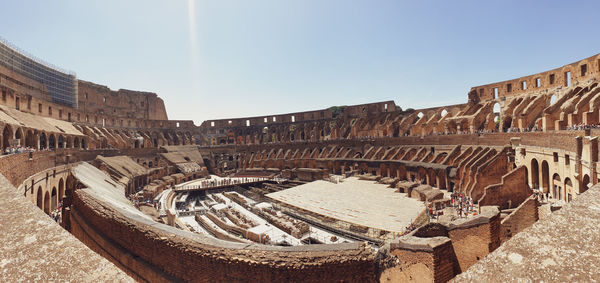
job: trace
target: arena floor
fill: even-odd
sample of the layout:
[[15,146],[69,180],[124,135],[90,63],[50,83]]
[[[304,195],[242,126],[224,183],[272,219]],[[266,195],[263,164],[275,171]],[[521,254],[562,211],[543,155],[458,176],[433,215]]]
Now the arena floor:
[[397,193],[386,185],[380,184],[370,181],[363,181],[355,177],[351,177],[338,184],[319,180],[278,192],[267,194],[268,197],[299,208],[311,211],[315,213],[351,223],[394,232],[403,232],[408,225],[415,219],[424,206],[423,202],[406,197],[404,193]]

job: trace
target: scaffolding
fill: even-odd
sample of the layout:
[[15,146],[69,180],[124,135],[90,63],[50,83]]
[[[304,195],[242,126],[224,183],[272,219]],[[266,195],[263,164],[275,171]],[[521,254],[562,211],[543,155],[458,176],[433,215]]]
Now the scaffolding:
[[77,80],[74,72],[64,70],[35,57],[23,51],[0,36],[0,64],[12,71],[18,74],[41,83],[45,85],[51,98],[54,103],[76,108],[78,107],[77,90]]

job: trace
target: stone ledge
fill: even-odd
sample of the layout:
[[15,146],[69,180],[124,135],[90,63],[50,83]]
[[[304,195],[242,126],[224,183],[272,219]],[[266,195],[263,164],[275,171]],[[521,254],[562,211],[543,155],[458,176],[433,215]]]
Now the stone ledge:
[[597,184],[558,211],[554,212],[547,218],[539,221],[512,237],[496,250],[455,278],[455,282],[509,282],[593,282],[600,278],[600,235],[599,231],[600,223],[600,184]]
[[4,176],[0,174],[0,192],[4,197],[0,199],[0,224],[0,240],[2,244],[0,248],[0,281],[4,282],[31,281],[50,281],[65,282],[69,281],[90,282],[114,281],[135,282],[129,276],[110,262],[90,249],[69,233],[62,228],[43,212],[23,196],[17,193],[16,189]]

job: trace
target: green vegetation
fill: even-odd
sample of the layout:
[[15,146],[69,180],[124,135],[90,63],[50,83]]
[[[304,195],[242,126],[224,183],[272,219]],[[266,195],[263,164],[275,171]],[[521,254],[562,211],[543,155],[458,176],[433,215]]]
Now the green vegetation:
[[334,119],[336,118],[342,113],[343,113],[345,109],[347,106],[343,105],[345,106],[333,106],[328,109],[332,112],[332,116]]

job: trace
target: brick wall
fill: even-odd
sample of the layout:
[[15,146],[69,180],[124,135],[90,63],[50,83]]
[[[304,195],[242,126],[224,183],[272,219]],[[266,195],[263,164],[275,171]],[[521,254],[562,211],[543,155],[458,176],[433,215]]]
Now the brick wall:
[[491,217],[487,223],[480,223],[476,225],[472,225],[467,223],[450,229],[448,233],[452,243],[461,271],[465,271],[472,265],[485,256],[496,249],[500,244],[500,221],[499,214],[494,215],[496,216]]
[[[532,194],[533,192],[525,181],[527,177],[527,171],[525,166],[520,166],[502,177],[502,183],[491,185],[485,188],[485,194],[479,199],[478,204],[481,206],[492,205],[500,207],[500,209],[505,209],[512,208],[520,204]],[[510,200],[510,207],[509,208],[509,202]]]
[[501,242],[504,242],[516,234],[529,227],[539,219],[538,211],[539,203],[537,199],[533,195],[527,199],[518,207],[514,211],[501,221]]

